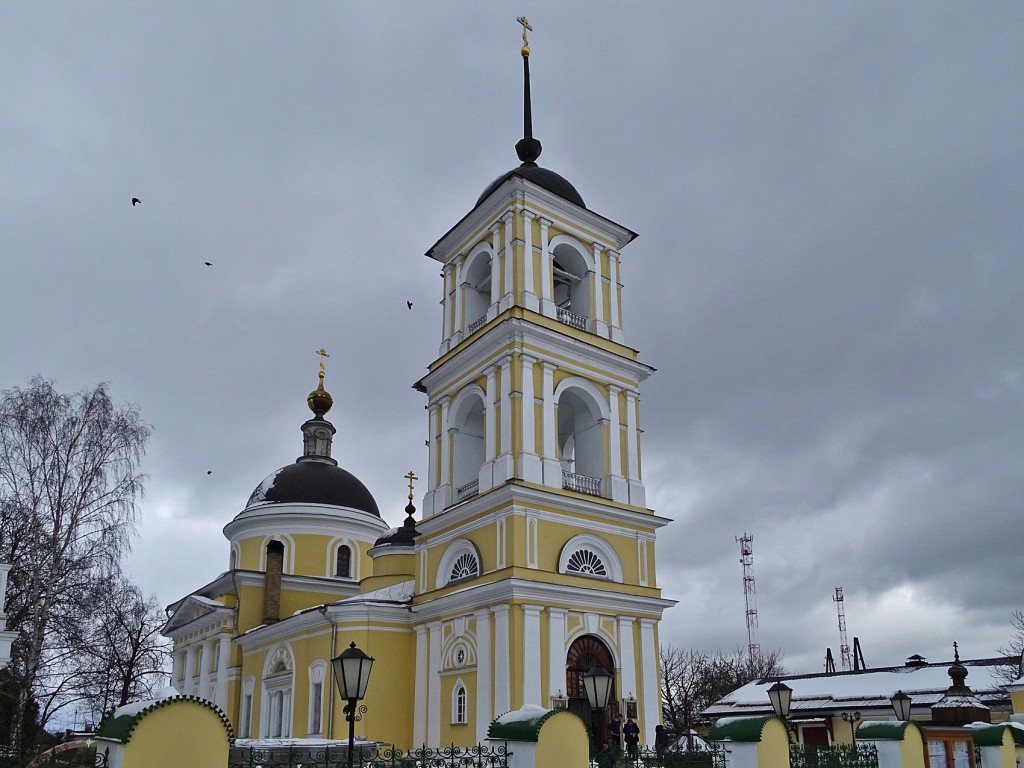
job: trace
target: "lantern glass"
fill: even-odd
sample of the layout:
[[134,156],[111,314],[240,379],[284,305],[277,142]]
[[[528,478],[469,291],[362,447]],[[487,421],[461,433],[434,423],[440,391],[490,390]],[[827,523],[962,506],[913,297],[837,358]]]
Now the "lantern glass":
[[789,716],[793,690],[783,682],[777,681],[774,685],[769,688],[767,692],[774,712],[777,716],[784,719]]
[[900,721],[908,721],[910,718],[911,702],[911,697],[899,690],[890,699],[893,708],[897,718]]
[[587,695],[591,709],[604,709],[607,705],[613,678],[606,670],[598,666],[594,666],[590,671],[583,675],[582,679]]
[[354,642],[332,662],[336,681],[342,698],[348,700],[364,699],[369,677],[374,660],[356,647]]

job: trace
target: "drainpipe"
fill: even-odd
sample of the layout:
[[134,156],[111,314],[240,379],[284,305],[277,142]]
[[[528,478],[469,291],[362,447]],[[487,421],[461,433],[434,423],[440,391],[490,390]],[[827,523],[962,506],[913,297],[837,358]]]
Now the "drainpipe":
[[[328,716],[328,728],[327,739],[333,739],[333,722],[334,704],[335,700],[334,691],[335,690],[333,664],[330,660],[328,663],[328,675],[327,680],[330,692]],[[331,648],[330,659],[333,660],[336,655],[336,639],[337,625],[328,615],[326,605],[321,605],[319,609],[326,621],[332,625],[331,644]]]

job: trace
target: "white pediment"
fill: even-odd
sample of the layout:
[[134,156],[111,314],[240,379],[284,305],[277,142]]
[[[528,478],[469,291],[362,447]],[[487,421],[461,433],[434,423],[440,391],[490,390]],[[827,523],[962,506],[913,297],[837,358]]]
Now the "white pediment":
[[186,626],[194,624],[197,630],[203,624],[231,617],[233,613],[231,609],[209,598],[193,594],[183,600],[171,616],[161,632],[166,636],[170,636]]

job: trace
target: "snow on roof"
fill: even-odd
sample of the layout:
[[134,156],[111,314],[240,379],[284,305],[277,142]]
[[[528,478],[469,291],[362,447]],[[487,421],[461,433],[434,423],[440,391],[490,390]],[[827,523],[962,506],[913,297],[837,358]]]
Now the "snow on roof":
[[531,722],[546,715],[550,710],[538,705],[526,704],[519,708],[506,713],[497,718],[495,722],[502,724],[521,722]]
[[348,598],[340,603],[367,602],[406,602],[413,597],[415,581],[409,580]]
[[135,716],[148,707],[160,701],[180,695],[176,688],[172,686],[168,686],[159,690],[153,699],[143,700],[128,703],[114,710],[112,717],[116,718],[124,716]]

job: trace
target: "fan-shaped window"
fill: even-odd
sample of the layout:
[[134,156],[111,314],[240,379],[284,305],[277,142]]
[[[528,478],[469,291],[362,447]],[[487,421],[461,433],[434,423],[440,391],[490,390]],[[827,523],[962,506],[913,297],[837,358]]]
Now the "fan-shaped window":
[[592,534],[579,534],[568,541],[562,549],[559,559],[558,570],[563,573],[608,579],[617,582],[623,582],[623,572],[621,562],[614,548],[602,538]]
[[479,575],[479,567],[476,557],[470,553],[463,553],[454,563],[449,578],[449,582],[472,577]]
[[607,577],[607,571],[603,562],[597,554],[588,549],[581,549],[572,553],[569,558],[566,567],[567,572],[598,576]]
[[440,560],[437,575],[437,586],[441,587],[453,582],[474,578],[480,575],[482,571],[480,555],[471,541],[461,539],[451,543]]
[[352,551],[350,547],[346,545],[342,545],[338,547],[337,556],[336,577],[351,578],[351,563]]

